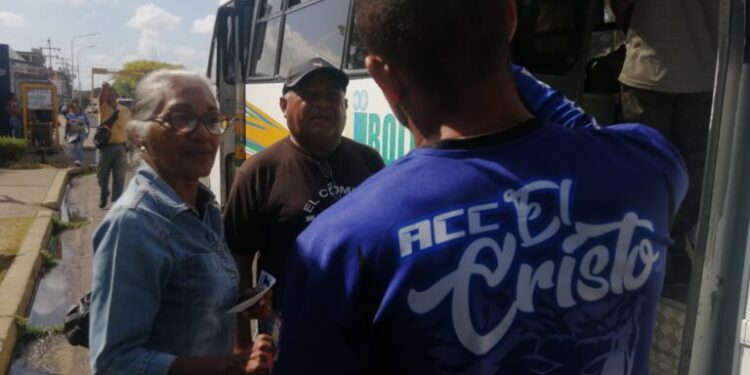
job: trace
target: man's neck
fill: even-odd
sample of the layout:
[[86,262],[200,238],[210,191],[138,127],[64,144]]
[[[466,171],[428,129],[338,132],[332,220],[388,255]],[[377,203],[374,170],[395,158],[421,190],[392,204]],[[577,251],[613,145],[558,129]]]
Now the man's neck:
[[[534,117],[526,108],[519,96],[515,85],[510,74],[499,74],[495,77],[481,82],[466,90],[462,100],[454,104],[455,111],[450,116],[433,116],[434,111],[425,110],[416,112],[409,126],[420,136],[416,138],[418,146],[431,142],[442,140],[472,137],[496,132],[511,128],[527,121]],[[423,114],[420,119],[419,113]]]
[[310,142],[302,142],[298,139],[291,135],[289,139],[303,151],[308,154],[315,156],[325,156],[333,153],[336,149],[341,143],[341,138],[339,137],[332,141]]

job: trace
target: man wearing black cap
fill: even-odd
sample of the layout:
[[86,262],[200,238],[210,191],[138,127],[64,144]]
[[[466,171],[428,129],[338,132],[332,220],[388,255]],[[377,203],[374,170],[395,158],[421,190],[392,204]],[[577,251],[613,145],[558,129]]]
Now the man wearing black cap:
[[[277,277],[277,296],[284,283],[283,268],[297,236],[319,214],[385,165],[376,150],[341,136],[345,123],[347,75],[321,58],[313,58],[291,68],[285,82],[279,104],[286,120],[290,135],[246,161],[238,170],[224,213],[226,237],[240,270],[240,287],[242,291],[251,285],[250,273],[252,258],[260,250],[259,268]],[[236,347],[243,348],[250,344],[249,322],[239,317]],[[273,313],[270,319],[259,322],[260,333],[273,333],[276,319]]]

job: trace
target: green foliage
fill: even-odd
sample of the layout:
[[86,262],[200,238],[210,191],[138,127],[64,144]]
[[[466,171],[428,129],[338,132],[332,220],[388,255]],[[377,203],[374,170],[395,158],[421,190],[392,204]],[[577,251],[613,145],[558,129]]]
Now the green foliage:
[[53,268],[58,265],[58,260],[53,254],[48,251],[44,250],[40,251],[42,263],[42,268],[43,272],[47,272]]
[[57,235],[61,233],[66,230],[77,229],[81,228],[89,224],[92,220],[89,218],[81,220],[73,221],[62,221],[58,218],[52,217],[53,230],[52,231],[53,235]]
[[136,60],[125,63],[118,74],[114,75],[114,80],[112,86],[122,98],[132,98],[134,93],[135,88],[139,80],[145,75],[153,71],[161,69],[184,69],[183,65],[171,64],[159,61],[143,60]]
[[64,334],[64,328],[62,324],[60,324],[49,326],[39,326],[30,324],[28,318],[17,316],[15,318],[17,326],[19,330],[19,337],[18,341],[21,347],[32,341],[53,335]]
[[0,167],[7,167],[10,163],[19,161],[24,155],[27,152],[28,146],[26,141],[22,139],[17,139],[9,137],[0,137]]

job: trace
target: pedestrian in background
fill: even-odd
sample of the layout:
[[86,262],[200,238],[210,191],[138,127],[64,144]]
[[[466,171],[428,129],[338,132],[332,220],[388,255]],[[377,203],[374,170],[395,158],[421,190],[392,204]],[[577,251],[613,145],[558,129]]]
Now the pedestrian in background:
[[7,107],[8,119],[12,137],[19,139],[24,139],[25,137],[20,111],[17,102],[17,98],[15,94],[11,93],[8,102]]
[[90,130],[90,126],[88,118],[78,103],[72,102],[69,106],[69,113],[65,116],[66,120],[66,129],[65,127],[66,140],[73,145],[75,165],[80,167],[83,161],[84,149],[84,142],[87,138]]
[[[110,175],[112,176],[111,189],[111,202],[117,201],[123,191],[127,166],[127,150],[126,145],[127,137],[125,128],[130,118],[130,111],[125,107],[117,103],[117,92],[108,84],[104,82],[99,97],[99,124],[109,129],[110,137],[106,144],[100,148],[97,174],[97,178],[100,189],[99,207],[104,209],[110,197]],[[109,123],[113,125],[105,125]]]
[[133,120],[128,125],[134,143],[143,149],[143,162],[123,195],[112,207],[94,234],[93,282],[91,308],[90,349],[92,372],[96,374],[267,374],[272,349],[269,336],[259,336],[251,346],[233,354],[234,317],[226,312],[238,302],[238,272],[225,241],[220,210],[210,189],[200,183],[199,179],[208,175],[213,165],[222,134],[226,131],[210,81],[194,72],[161,70],[144,77],[136,88]]
[[694,251],[705,163],[713,93],[718,31],[718,2],[702,0],[611,0],[619,26],[627,32],[625,61],[619,79],[622,85],[622,108],[625,121],[642,123],[653,127],[673,143],[685,160],[689,177],[688,193],[675,218],[672,233],[674,244],[669,256],[673,265],[668,273],[668,280],[683,284],[689,283],[690,263],[688,255]]

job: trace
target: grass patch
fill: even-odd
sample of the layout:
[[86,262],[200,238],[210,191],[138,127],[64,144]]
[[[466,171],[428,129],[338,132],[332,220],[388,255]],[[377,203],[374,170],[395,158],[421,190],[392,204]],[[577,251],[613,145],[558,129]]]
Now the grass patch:
[[33,222],[34,217],[21,217],[19,218],[0,218],[0,283],[2,282],[8,269],[12,263],[14,258],[17,254],[26,235]]
[[18,139],[7,137],[0,137],[0,167],[4,167],[10,164],[21,160],[27,151],[28,145],[26,141],[22,139]]
[[14,217],[12,218],[0,218],[0,254],[11,255],[16,255],[27,233],[33,222],[34,217]]
[[20,348],[35,340],[47,337],[53,335],[64,334],[64,328],[62,324],[60,324],[49,326],[39,326],[30,324],[27,318],[20,316],[16,316],[15,321],[19,330],[18,337],[18,344]]
[[72,221],[62,221],[55,217],[52,218],[53,230],[53,235],[58,235],[66,230],[70,230],[79,229],[87,225],[91,222],[90,218],[80,220]]
[[55,267],[58,263],[59,262],[57,258],[47,250],[43,250],[40,252],[42,261],[41,265],[42,269],[42,272],[45,273]]
[[40,154],[32,152],[25,152],[21,158],[19,159],[8,162],[4,168],[13,169],[40,169],[63,168],[71,166],[73,161],[72,156],[66,154],[62,152],[56,151],[52,153],[45,154],[45,163],[42,163],[42,158]]
[[[22,161],[11,163],[7,166],[7,169],[21,170],[24,169],[48,169],[61,168],[66,166],[62,163],[57,163],[52,164],[48,163],[44,164],[34,161],[30,160],[22,160]],[[55,164],[60,164],[56,166]]]

